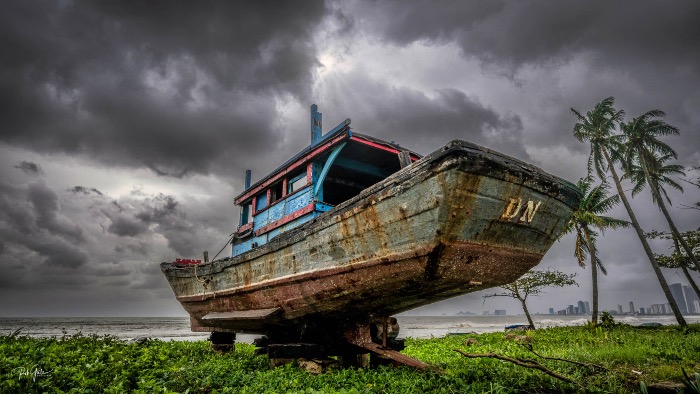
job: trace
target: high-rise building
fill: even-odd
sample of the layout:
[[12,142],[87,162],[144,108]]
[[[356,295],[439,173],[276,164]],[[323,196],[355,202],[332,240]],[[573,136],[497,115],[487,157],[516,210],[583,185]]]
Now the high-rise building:
[[618,304],[618,306],[617,310],[618,314],[622,314],[624,313],[623,310],[622,305],[620,304]]
[[635,313],[634,303],[631,300],[629,303],[629,311],[630,315],[634,315]]
[[639,311],[640,315],[645,315],[645,309],[644,307],[640,307]]
[[552,315],[554,314],[554,308],[551,308],[550,306],[549,310],[549,314]]
[[574,307],[573,305],[569,305],[566,310],[567,315],[574,315]]
[[689,286],[683,286],[683,290],[688,310],[688,313],[694,314],[695,313],[700,313],[700,310],[697,309],[695,304],[698,298],[693,289]]
[[506,310],[501,309],[497,309],[494,311],[494,315],[499,316],[505,316],[506,314]]
[[586,314],[591,314],[591,312],[590,305],[588,301],[586,301],[584,302],[585,306]]
[[663,304],[652,304],[650,307],[650,314],[656,314],[654,315],[665,314],[666,312],[665,305]]
[[580,300],[577,302],[578,314],[584,314],[588,313],[586,311],[585,305],[583,301]]
[[677,304],[679,309],[682,314],[687,314],[688,310],[685,297],[683,291],[681,283],[674,283],[669,286],[673,297]]

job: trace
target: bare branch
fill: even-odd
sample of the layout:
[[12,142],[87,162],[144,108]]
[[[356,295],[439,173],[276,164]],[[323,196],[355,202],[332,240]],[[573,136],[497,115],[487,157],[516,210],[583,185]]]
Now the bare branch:
[[599,369],[607,371],[607,369],[600,365],[581,362],[561,358],[553,357],[549,357],[541,355],[533,349],[532,345],[520,343],[520,345],[524,347],[531,352],[537,356],[544,359],[548,360],[561,361],[571,363],[577,365],[591,368],[594,370]]
[[519,360],[505,356],[499,355],[491,352],[491,353],[478,354],[468,353],[458,349],[452,349],[468,358],[492,358],[513,363],[514,364],[526,368],[540,370],[540,371],[557,379],[571,383],[576,384],[576,382],[570,378],[564,375],[562,375],[547,368],[533,360]]

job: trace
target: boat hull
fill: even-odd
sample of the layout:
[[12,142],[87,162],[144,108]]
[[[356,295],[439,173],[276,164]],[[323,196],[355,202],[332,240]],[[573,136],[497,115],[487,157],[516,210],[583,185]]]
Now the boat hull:
[[573,185],[517,160],[462,141],[454,142],[402,170],[321,216],[243,255],[183,269],[169,262],[160,265],[178,299],[191,317],[193,331],[229,331],[264,333],[278,328],[323,322],[367,320],[369,316],[387,316],[459,295],[512,282],[537,264],[563,229],[580,197]]

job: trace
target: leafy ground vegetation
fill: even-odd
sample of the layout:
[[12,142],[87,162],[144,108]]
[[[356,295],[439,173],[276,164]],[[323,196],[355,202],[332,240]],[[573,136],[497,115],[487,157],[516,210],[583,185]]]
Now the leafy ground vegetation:
[[[700,326],[639,328],[622,325],[613,325],[606,328],[570,327],[543,329],[516,334],[496,333],[451,336],[425,340],[409,339],[405,353],[439,368],[442,372],[419,372],[408,368],[340,369],[317,375],[311,374],[292,365],[270,368],[267,357],[254,355],[252,345],[238,344],[234,353],[218,354],[210,351],[208,342],[166,342],[154,340],[141,343],[127,343],[114,337],[74,335],[47,339],[38,339],[14,335],[0,337],[0,392],[7,393],[69,392],[74,393],[120,393],[127,392],[160,393],[184,392],[193,393],[321,393],[498,393],[521,392],[539,393],[564,392],[639,392],[641,380],[652,389],[661,382],[680,384],[683,377],[682,368],[691,376],[700,370]],[[521,360],[533,360],[553,371],[571,379],[572,384],[537,371],[492,358],[467,358],[453,349],[472,354],[494,353]],[[553,357],[600,365],[603,369],[539,357]]]

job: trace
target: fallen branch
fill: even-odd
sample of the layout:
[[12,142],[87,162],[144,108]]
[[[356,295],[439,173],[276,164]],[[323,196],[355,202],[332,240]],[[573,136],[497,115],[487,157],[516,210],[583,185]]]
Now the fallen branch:
[[553,377],[567,382],[576,384],[576,382],[570,378],[553,371],[545,367],[539,363],[533,360],[519,360],[505,356],[500,355],[493,353],[474,354],[465,352],[458,349],[452,349],[468,358],[493,358],[510,362],[519,366],[526,368],[539,370]]
[[592,368],[593,370],[598,369],[602,370],[607,371],[607,369],[600,365],[581,362],[561,358],[553,357],[549,357],[541,355],[534,350],[531,345],[523,344],[521,342],[521,345],[537,356],[544,359],[548,360],[561,361],[570,363],[581,366]]

